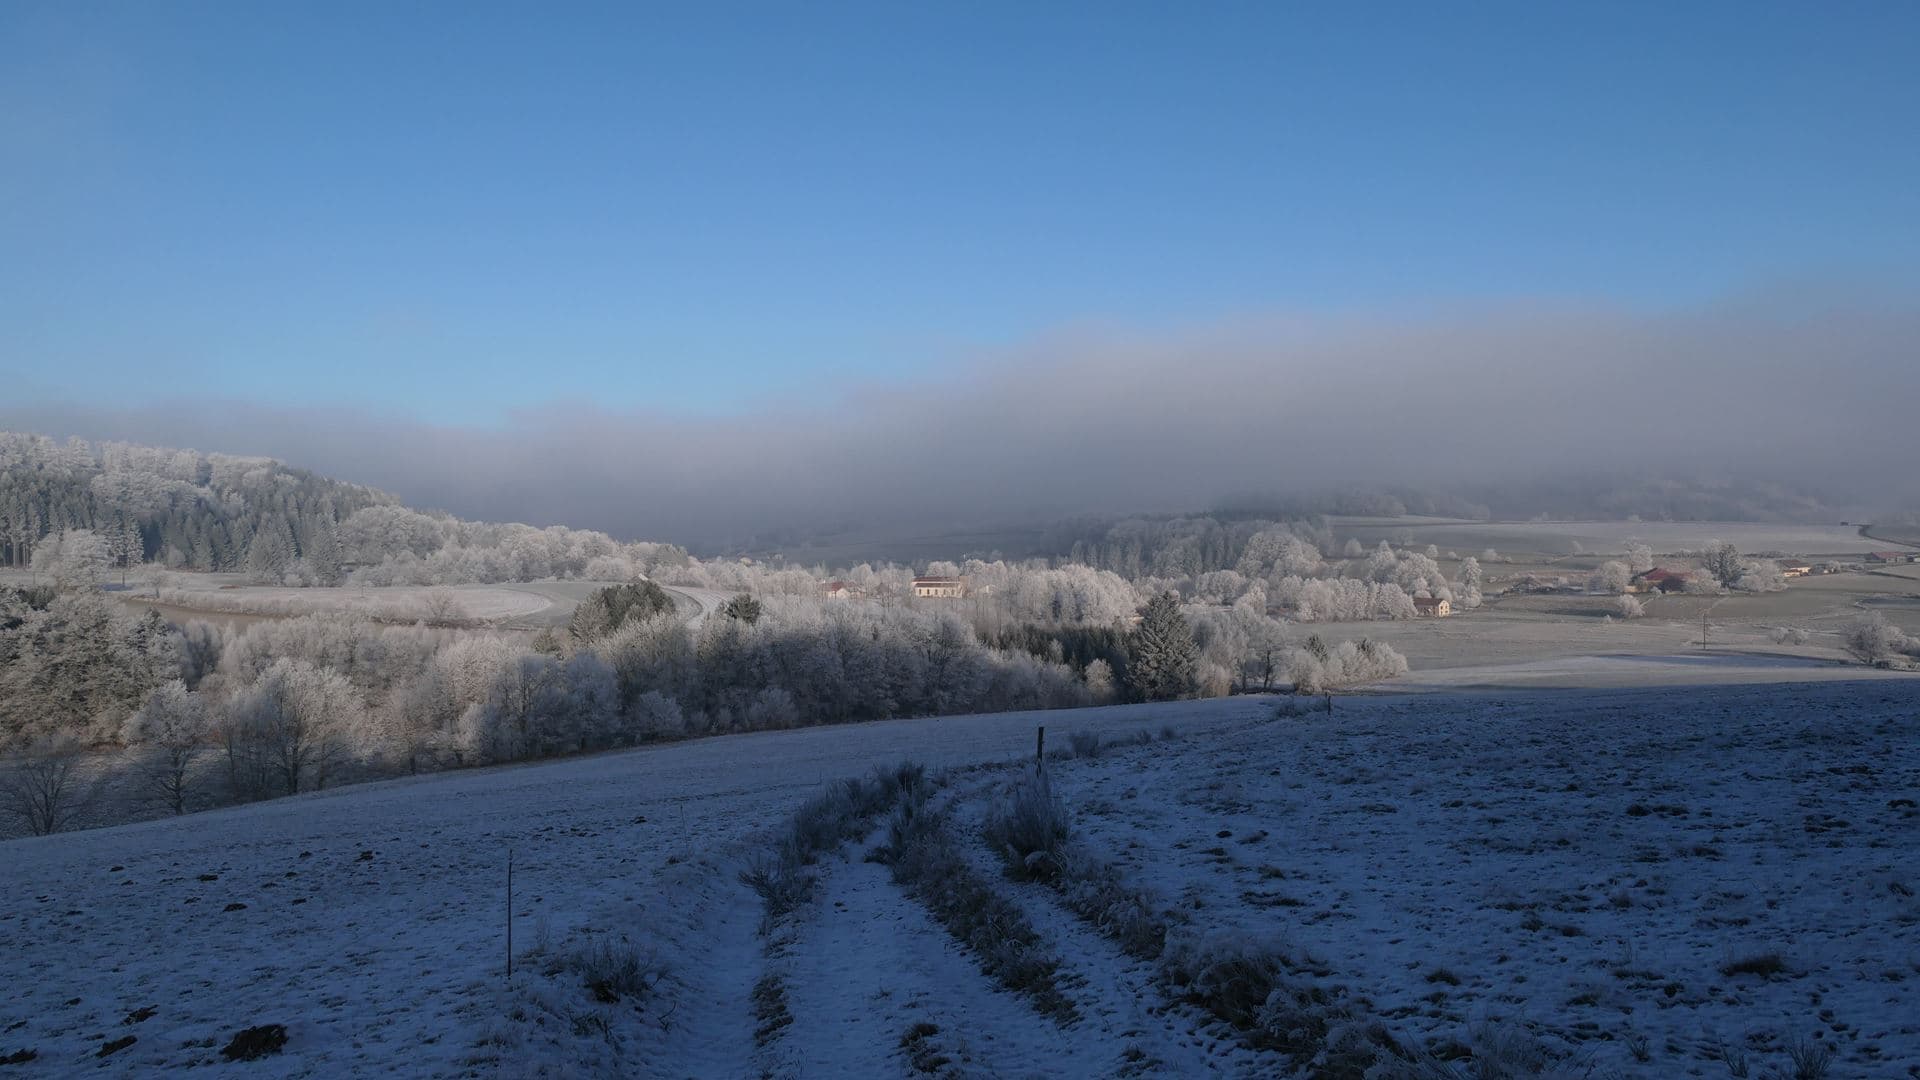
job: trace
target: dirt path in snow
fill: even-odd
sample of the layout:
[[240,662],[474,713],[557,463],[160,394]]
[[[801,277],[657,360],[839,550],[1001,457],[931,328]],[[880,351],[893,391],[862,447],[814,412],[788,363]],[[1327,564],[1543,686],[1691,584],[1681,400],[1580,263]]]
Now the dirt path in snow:
[[1063,962],[1061,986],[1082,1010],[1076,1026],[1095,1032],[1111,1063],[1102,1075],[1131,1076],[1271,1076],[1279,1066],[1270,1058],[1249,1051],[1229,1035],[1208,1033],[1204,1018],[1186,1007],[1168,1001],[1159,984],[1154,963],[1133,958],[1061,904],[1057,895],[1045,885],[1005,880],[998,862],[981,844],[977,828],[967,828],[968,854],[976,870],[999,885],[1042,933],[1057,945]]

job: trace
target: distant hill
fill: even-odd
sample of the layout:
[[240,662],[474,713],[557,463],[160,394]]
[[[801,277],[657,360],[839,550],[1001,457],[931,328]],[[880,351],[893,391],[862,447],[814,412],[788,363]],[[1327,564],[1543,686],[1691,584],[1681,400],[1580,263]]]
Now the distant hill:
[[27,566],[35,546],[48,535],[86,529],[107,538],[112,548],[125,543],[129,561],[159,561],[178,568],[207,571],[241,569],[256,537],[269,532],[283,537],[294,555],[324,545],[323,536],[355,512],[375,505],[398,505],[396,497],[369,487],[330,479],[273,460],[115,442],[59,441],[40,435],[0,432],[0,566]]
[[27,566],[49,538],[84,530],[98,538],[110,565],[124,567],[149,562],[176,570],[244,572],[254,583],[278,585],[428,585],[589,577],[621,581],[687,562],[686,551],[670,544],[621,543],[597,531],[464,521],[444,513],[409,510],[395,496],[368,486],[335,480],[270,459],[74,439],[63,442],[32,434],[0,433],[0,567]]

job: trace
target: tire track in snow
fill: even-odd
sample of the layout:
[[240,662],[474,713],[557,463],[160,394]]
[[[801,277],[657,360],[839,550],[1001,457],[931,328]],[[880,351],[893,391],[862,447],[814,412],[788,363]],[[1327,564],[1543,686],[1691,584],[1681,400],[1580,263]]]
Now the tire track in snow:
[[1030,1008],[1025,998],[997,986],[921,905],[909,898],[892,882],[887,868],[861,859],[870,844],[854,846],[844,862],[829,860],[815,908],[796,926],[772,967],[784,977],[792,1023],[770,1049],[769,1066],[774,1076],[848,1075],[852,1076],[927,1075],[913,1070],[901,1042],[915,1024],[933,1024],[939,1031],[926,1040],[950,1060],[937,1076],[1068,1077],[1111,1074],[1116,1048],[1103,1030],[1085,1024],[1064,1028]]
[[[984,842],[978,817],[969,815],[959,829],[966,856],[977,872],[997,884],[1039,931],[1059,947],[1063,965],[1062,984],[1083,1012],[1076,1026],[1096,1032],[1111,1064],[1099,1071],[1101,1075],[1152,1076],[1226,1075],[1271,1077],[1279,1065],[1272,1059],[1249,1050],[1229,1034],[1209,1034],[1205,1016],[1165,998],[1153,963],[1128,956],[1113,942],[1065,907],[1054,892],[1042,883],[1010,881]],[[966,794],[976,799],[992,792],[991,782]]]

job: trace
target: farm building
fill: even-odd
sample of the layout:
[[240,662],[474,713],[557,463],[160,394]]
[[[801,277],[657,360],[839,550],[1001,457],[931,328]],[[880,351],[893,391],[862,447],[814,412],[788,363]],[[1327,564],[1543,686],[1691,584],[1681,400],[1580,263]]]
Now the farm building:
[[1866,561],[1870,563],[1885,564],[1903,564],[1915,561],[1914,553],[1895,551],[1874,551],[1866,554]]
[[960,598],[966,594],[966,579],[962,577],[923,576],[914,578],[912,585],[914,596],[922,598]]
[[1692,576],[1686,572],[1669,570],[1661,567],[1656,567],[1632,577],[1628,591],[1637,593],[1660,592],[1664,593],[1681,591]]
[[1807,576],[1813,572],[1813,568],[1810,564],[1793,560],[1782,560],[1779,565],[1783,575],[1788,578]]
[[1424,617],[1448,617],[1451,613],[1451,601],[1445,598],[1427,597],[1414,597],[1413,601],[1417,615]]

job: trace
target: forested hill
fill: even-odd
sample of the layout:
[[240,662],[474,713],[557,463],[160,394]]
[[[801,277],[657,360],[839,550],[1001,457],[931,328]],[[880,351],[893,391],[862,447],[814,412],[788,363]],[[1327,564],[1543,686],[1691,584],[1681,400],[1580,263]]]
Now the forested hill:
[[689,561],[684,550],[670,544],[617,542],[603,533],[556,526],[474,522],[405,508],[395,496],[366,486],[336,481],[265,458],[0,433],[0,566],[45,568],[51,575],[95,580],[109,567],[130,568],[147,562],[165,570],[242,572],[252,583],[277,586],[416,585],[539,580],[554,577],[625,581]]
[[290,560],[302,557],[337,574],[340,558],[336,526],[359,510],[376,505],[397,505],[397,498],[369,487],[330,479],[268,459],[75,439],[60,442],[45,436],[0,432],[0,566],[26,566],[42,538],[85,529],[105,539],[110,557],[121,565],[151,561],[191,570],[241,570],[253,551]]

